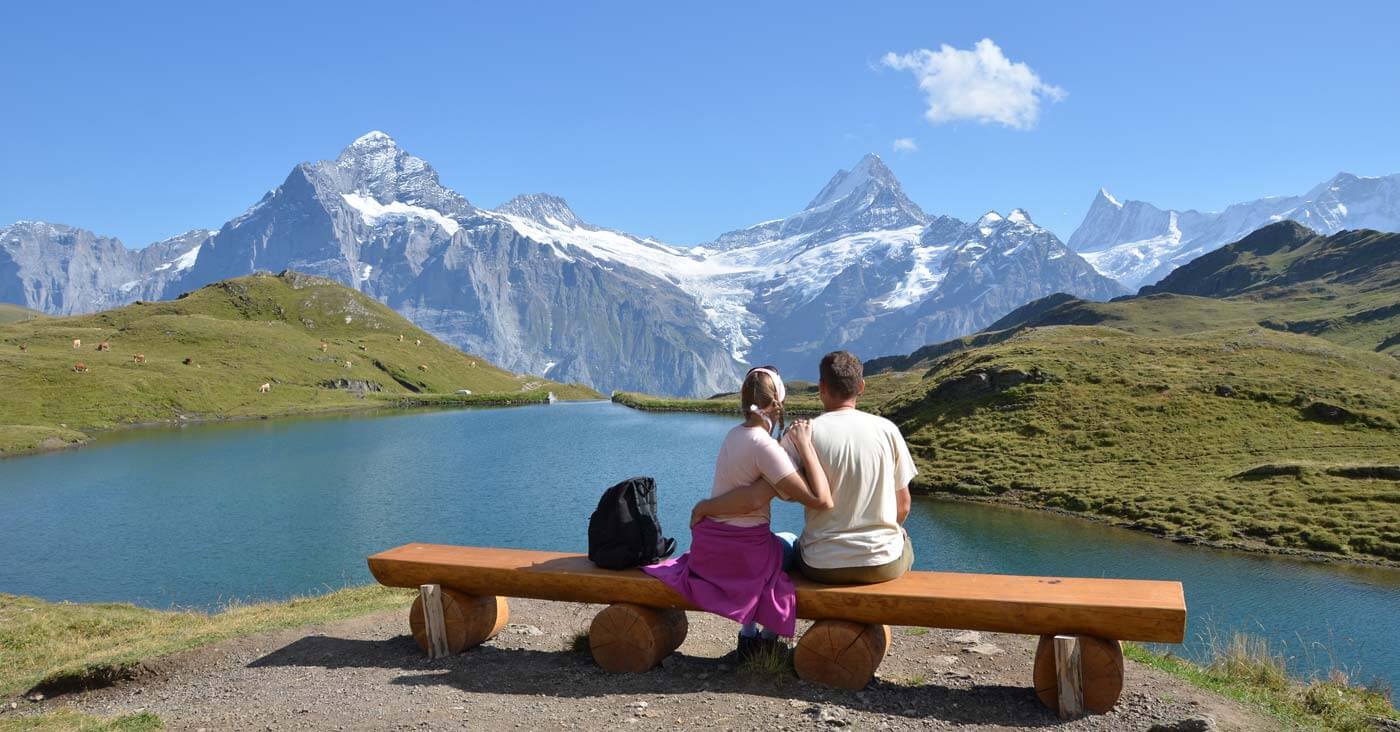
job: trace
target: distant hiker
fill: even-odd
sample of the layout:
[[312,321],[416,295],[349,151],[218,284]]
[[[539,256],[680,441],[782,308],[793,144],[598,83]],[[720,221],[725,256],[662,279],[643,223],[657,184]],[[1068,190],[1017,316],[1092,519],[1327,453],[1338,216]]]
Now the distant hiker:
[[[681,557],[643,568],[702,609],[741,623],[738,643],[740,655],[749,656],[761,648],[777,645],[776,636],[792,637],[795,630],[795,590],[785,570],[796,537],[790,534],[776,535],[771,532],[769,501],[751,501],[741,510],[711,512],[692,521],[692,548]],[[727,432],[716,462],[711,496],[720,497],[761,480],[765,488],[817,510],[831,507],[831,495],[812,444],[809,423],[796,421],[787,433],[809,467],[804,476],[773,435],[775,427],[781,432],[784,422],[785,387],[774,366],[751,369],[742,384],[741,395],[744,422]]]
[[82,345],[82,340],[76,338],[72,340],[72,350],[79,350]]
[[[909,569],[914,559],[912,546],[903,525],[912,504],[908,486],[917,472],[905,441],[896,426],[889,420],[855,409],[865,387],[861,362],[850,352],[838,351],[826,355],[820,363],[819,394],[825,412],[811,422],[811,442],[828,481],[834,507],[825,511],[807,504],[804,531],[798,545],[795,568],[812,581],[830,584],[872,584],[897,578]],[[749,510],[751,506],[766,505],[777,487],[760,483],[697,504],[694,515],[705,516]],[[812,466],[810,458],[792,440],[784,440],[784,446],[799,466]]]
[[270,383],[262,383],[258,388],[259,393],[269,393],[270,389]]

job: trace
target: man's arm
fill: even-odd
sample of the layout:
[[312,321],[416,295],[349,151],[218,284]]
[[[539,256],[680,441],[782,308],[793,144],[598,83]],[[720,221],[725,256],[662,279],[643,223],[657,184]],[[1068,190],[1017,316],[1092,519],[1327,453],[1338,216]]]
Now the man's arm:
[[757,510],[770,501],[777,493],[771,483],[761,478],[751,485],[733,490],[718,496],[698,501],[692,510],[690,526],[694,526],[702,519],[708,516],[718,516],[741,515]]
[[900,525],[904,524],[911,509],[912,500],[910,491],[907,485],[901,485],[896,494],[897,521]]

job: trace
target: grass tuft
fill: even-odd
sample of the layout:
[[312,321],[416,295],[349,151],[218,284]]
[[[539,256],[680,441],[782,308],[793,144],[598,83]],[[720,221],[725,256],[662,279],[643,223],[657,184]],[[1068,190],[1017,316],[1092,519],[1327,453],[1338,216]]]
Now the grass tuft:
[[107,717],[92,716],[69,709],[59,709],[46,714],[0,720],[0,732],[151,732],[164,729],[164,725],[157,715],[145,713]]
[[51,603],[34,598],[0,594],[0,697],[36,689],[50,695],[105,685],[136,676],[143,662],[238,636],[349,618],[383,610],[407,608],[415,593],[373,585],[346,589],[314,597],[297,598],[289,601],[237,605],[213,614],[190,610],[160,611],[123,604]]
[[1291,727],[1349,732],[1368,732],[1380,728],[1375,720],[1387,720],[1400,724],[1400,713],[1394,708],[1388,688],[1355,686],[1344,671],[1335,668],[1324,677],[1301,682],[1291,677],[1288,658],[1265,639],[1245,634],[1235,634],[1226,639],[1209,638],[1211,662],[1200,665],[1167,653],[1161,653],[1130,642],[1124,644],[1125,657],[1181,678],[1200,688],[1261,709]]

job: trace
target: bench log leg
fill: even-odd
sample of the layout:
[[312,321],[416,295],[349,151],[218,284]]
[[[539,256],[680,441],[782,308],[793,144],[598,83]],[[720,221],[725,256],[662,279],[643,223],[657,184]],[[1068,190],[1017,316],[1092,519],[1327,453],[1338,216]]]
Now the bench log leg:
[[684,611],[673,609],[657,609],[626,603],[612,604],[599,613],[591,623],[589,634],[590,649],[595,662],[606,671],[616,673],[646,671],[654,667],[683,643],[688,631],[688,622]]
[[[442,617],[449,653],[455,654],[476,646],[494,637],[509,621],[509,609],[505,598],[496,596],[473,596],[443,586],[441,590]],[[423,598],[421,593],[412,606],[409,619],[410,629],[416,641],[431,656],[433,652],[424,610]]]
[[854,690],[861,690],[872,680],[891,643],[891,633],[888,625],[866,624],[835,620],[822,620],[817,622],[800,638],[794,653],[794,665],[799,676],[805,681],[832,687]]
[[[1085,636],[1074,636],[1078,641],[1081,706],[1083,711],[1105,713],[1113,709],[1121,695],[1124,677],[1124,659],[1119,641]],[[1036,694],[1045,705],[1059,714],[1064,711],[1060,701],[1060,686],[1057,667],[1056,636],[1041,636],[1035,657],[1033,677]]]

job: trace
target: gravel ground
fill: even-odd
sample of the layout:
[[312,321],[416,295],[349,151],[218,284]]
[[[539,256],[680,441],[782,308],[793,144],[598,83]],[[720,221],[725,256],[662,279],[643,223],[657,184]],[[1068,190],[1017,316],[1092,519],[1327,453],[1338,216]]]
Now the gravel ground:
[[6,708],[0,719],[68,706],[96,715],[153,711],[173,730],[282,729],[393,730],[474,729],[672,729],[689,728],[758,730],[855,729],[936,729],[989,730],[1059,727],[1069,730],[1147,730],[1160,723],[1176,729],[1269,730],[1278,723],[1237,704],[1197,690],[1177,679],[1129,662],[1123,696],[1116,711],[1063,724],[1037,701],[1030,686],[1034,638],[998,634],[895,628],[893,645],[874,683],[859,693],[810,686],[789,673],[741,671],[732,653],[736,625],[711,615],[690,613],[690,633],[684,645],[658,669],[643,674],[615,675],[602,672],[587,656],[565,650],[601,607],[512,599],[512,626],[488,644],[452,658],[428,661],[407,633],[407,611],[237,639],[158,661],[140,678],[115,687]]

